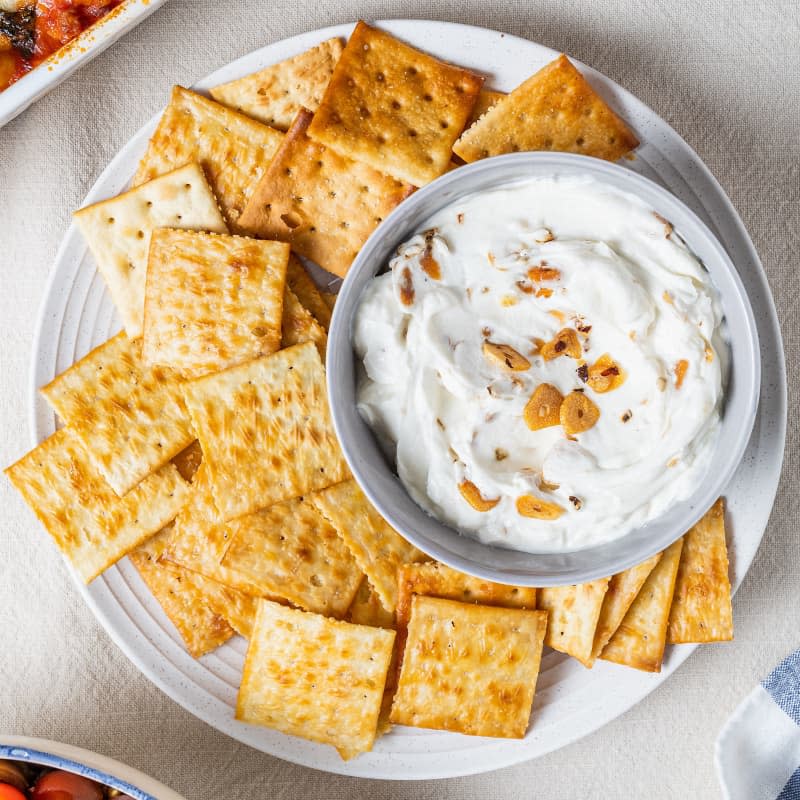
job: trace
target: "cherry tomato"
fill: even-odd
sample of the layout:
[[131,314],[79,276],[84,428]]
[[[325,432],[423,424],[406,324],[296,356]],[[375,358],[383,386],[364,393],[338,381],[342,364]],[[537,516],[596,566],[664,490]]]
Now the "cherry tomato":
[[18,789],[13,786],[9,783],[0,783],[0,800],[25,800],[25,795]]
[[64,771],[54,771],[45,774],[37,781],[32,791],[31,800],[102,800],[103,796],[101,788],[94,782],[84,777]]

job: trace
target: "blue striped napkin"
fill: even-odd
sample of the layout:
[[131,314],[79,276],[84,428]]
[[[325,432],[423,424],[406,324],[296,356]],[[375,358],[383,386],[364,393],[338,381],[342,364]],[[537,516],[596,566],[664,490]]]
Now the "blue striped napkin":
[[725,800],[800,800],[800,648],[781,662],[766,679],[745,698],[725,725],[716,743],[715,764]]

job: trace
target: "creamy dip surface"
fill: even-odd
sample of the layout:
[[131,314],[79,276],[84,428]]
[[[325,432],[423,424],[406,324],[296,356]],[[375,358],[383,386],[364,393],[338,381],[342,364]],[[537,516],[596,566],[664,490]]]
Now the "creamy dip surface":
[[592,178],[531,179],[457,201],[436,214],[422,231],[399,248],[386,273],[377,276],[365,290],[354,322],[354,347],[363,365],[358,391],[358,409],[375,433],[413,499],[434,517],[484,542],[530,552],[570,551],[617,538],[653,519],[694,492],[708,467],[719,427],[727,351],[718,296],[704,268],[662,218],[637,199]]

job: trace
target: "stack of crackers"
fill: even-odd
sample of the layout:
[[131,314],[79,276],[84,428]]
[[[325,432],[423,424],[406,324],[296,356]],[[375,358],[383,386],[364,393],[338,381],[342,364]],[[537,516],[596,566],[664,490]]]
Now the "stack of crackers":
[[212,99],[176,86],[128,192],[75,212],[125,327],[42,389],[63,427],[5,471],[78,574],[87,582],[128,555],[194,656],[201,657],[237,634],[250,639],[236,718],[335,746],[345,759],[369,750],[390,722],[490,736],[522,737],[527,731],[543,646],[547,644],[591,666],[596,657],[657,672],[666,641],[716,641],[732,636],[722,504],[717,504],[700,524],[662,554],[618,576],[584,585],[539,590],[491,584],[429,561],[384,521],[352,480],[333,430],[327,400],[324,355],[334,298],[320,291],[298,255],[342,277],[369,234],[411,191],[465,161],[526,149],[568,150],[616,160],[638,145],[635,137],[563,55],[506,96],[483,88],[483,77],[435,59],[361,22],[345,47],[338,39],[211,91]]

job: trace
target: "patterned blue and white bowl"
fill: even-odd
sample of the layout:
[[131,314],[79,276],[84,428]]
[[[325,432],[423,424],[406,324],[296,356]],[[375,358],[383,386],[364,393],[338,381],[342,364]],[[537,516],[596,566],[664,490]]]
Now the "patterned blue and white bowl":
[[184,800],[181,796],[157,781],[132,768],[110,758],[76,747],[43,739],[0,735],[0,759],[71,772],[88,778],[109,788],[117,789],[135,800]]

